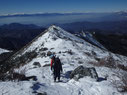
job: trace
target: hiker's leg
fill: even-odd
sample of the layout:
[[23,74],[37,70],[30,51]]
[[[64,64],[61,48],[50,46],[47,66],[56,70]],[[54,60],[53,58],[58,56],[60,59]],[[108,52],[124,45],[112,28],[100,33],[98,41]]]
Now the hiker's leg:
[[54,82],[55,82],[57,77],[55,71],[54,74]]
[[57,77],[59,81],[59,71],[57,69],[56,74],[56,79]]
[[54,77],[54,82],[56,82],[56,77]]
[[60,81],[60,72],[58,72],[58,81]]

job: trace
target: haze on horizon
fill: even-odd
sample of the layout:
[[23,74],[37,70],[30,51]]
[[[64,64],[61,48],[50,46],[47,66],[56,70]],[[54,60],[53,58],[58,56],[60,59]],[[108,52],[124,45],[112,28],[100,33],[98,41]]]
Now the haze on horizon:
[[23,13],[27,14],[32,13],[46,12],[51,13],[58,13],[77,12],[105,12],[122,11],[127,10],[127,0],[0,0],[0,15],[7,14]]

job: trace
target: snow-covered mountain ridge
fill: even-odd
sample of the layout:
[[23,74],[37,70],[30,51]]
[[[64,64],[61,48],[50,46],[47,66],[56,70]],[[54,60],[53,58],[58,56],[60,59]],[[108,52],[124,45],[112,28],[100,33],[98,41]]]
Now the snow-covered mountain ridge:
[[[85,51],[88,52],[93,50],[96,51],[102,50],[98,48],[93,45],[92,45],[89,43],[73,35],[68,32],[67,32],[59,27],[53,25],[49,27],[45,32],[41,34],[35,39],[34,39],[33,43],[30,44],[32,45],[28,45],[28,47],[23,50],[22,49],[22,53],[24,50],[24,53],[30,51],[32,51],[36,49],[36,51],[37,51],[43,47],[45,47],[50,48],[47,50],[51,50],[49,49],[53,48],[57,50],[58,53],[60,51],[56,49],[58,49],[60,47],[64,48],[62,49],[67,48],[64,50],[69,50],[73,47],[78,48],[76,49],[83,50],[85,53]],[[74,46],[69,47],[68,44],[72,45]],[[103,50],[99,52],[104,52]]]
[[[13,95],[17,94],[18,95],[35,95],[38,93],[46,92],[49,95],[123,95],[119,92],[118,92],[111,82],[114,81],[121,80],[116,76],[118,69],[111,68],[113,69],[111,69],[107,67],[98,67],[88,63],[93,62],[98,62],[97,58],[100,59],[105,58],[109,56],[111,56],[116,60],[118,64],[122,64],[126,65],[127,59],[126,57],[118,55],[116,55],[107,51],[101,49],[71,34],[64,30],[59,27],[53,25],[48,28],[45,32],[41,34],[30,43],[15,54],[11,57],[10,65],[12,64],[15,66],[20,65],[20,67],[15,69],[16,72],[25,72],[26,77],[27,76],[35,76],[37,77],[37,81],[33,81],[33,80],[29,81],[11,82],[10,81],[6,82],[0,82],[0,92],[5,94],[6,95],[10,94]],[[80,81],[76,81],[68,77],[68,72],[73,70],[80,65],[82,65],[86,67],[95,67],[99,76],[100,77],[104,77],[108,75],[108,77],[106,81],[99,82],[95,82],[97,81],[89,77],[85,77],[78,80]],[[50,59],[48,55],[49,52],[54,53],[57,57],[58,55],[63,65],[63,73],[61,78],[62,82],[58,83],[54,83],[52,73],[48,64],[50,64]],[[34,63],[35,62],[39,62],[41,66],[42,67],[37,67],[33,65]],[[34,52],[36,56],[32,56],[33,54]],[[121,70],[120,70],[119,72],[125,72]],[[5,88],[7,89],[2,89]]]
[[100,48],[103,49],[107,50],[106,49],[106,48],[98,42],[95,38],[94,36],[93,38],[93,34],[87,31],[81,31],[80,33],[76,34],[75,35],[89,42],[94,45],[95,45]]

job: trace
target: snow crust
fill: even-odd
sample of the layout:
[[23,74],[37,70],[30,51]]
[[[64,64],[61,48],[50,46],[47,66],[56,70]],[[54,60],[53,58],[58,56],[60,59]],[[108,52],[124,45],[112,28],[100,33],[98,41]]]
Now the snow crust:
[[[107,74],[108,76],[107,80],[99,82],[96,81],[96,80],[89,77],[85,77],[78,80],[80,81],[76,81],[74,80],[69,78],[69,72],[73,70],[77,67],[81,65],[85,66],[86,67],[94,67],[94,66],[88,63],[93,61],[96,62],[95,57],[100,58],[104,58],[110,55],[112,55],[115,59],[120,61],[121,64],[126,64],[127,60],[127,58],[123,56],[113,54],[107,51],[103,50],[102,50],[75,36],[67,32],[59,27],[52,25],[54,26],[51,26],[47,29],[45,34],[41,35],[28,46],[15,56],[16,57],[21,56],[27,52],[34,51],[38,52],[38,56],[32,60],[32,61],[18,69],[14,70],[18,72],[24,71],[26,76],[37,76],[37,81],[30,80],[32,81],[13,82],[7,81],[9,82],[0,82],[0,93],[4,93],[0,95],[36,95],[35,91],[36,92],[40,93],[45,92],[49,95],[121,95],[123,94],[119,93],[112,83],[113,80],[119,80],[119,78],[115,76],[114,76],[117,71],[117,69],[112,69],[105,67],[95,67],[99,76],[100,78],[104,78]],[[49,52],[48,51],[55,52],[55,55],[59,57],[63,65],[62,64],[63,69],[63,73],[61,75],[61,82],[57,83],[54,83],[53,80],[52,71],[50,70],[50,66],[45,66],[43,65],[50,64],[50,59],[47,55],[45,57],[40,54],[45,53]],[[41,67],[36,67],[32,64],[35,62],[39,62],[41,65]],[[43,51],[39,50],[46,47],[49,50]],[[71,54],[67,53],[67,51],[71,51],[73,53]],[[93,53],[94,51],[95,55]]]

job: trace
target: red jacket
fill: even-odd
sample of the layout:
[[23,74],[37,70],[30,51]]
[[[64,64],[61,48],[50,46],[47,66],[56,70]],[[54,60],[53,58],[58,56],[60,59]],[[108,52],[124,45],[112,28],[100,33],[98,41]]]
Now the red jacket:
[[50,63],[51,69],[54,62],[54,59],[51,59],[51,65]]

